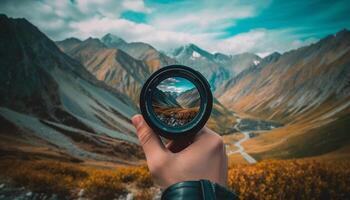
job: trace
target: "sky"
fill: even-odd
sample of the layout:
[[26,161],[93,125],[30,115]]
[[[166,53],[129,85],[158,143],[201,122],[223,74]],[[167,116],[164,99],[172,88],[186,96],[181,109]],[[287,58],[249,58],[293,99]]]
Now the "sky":
[[260,0],[256,1],[246,0],[195,0],[191,1],[183,0],[68,0],[0,0],[0,12],[12,17],[24,17],[35,25],[53,40],[62,40],[69,37],[84,39],[91,37],[99,38],[108,33],[116,35],[129,42],[138,41],[146,42],[163,51],[168,51],[182,45],[193,43],[211,52],[220,52],[228,54],[236,54],[246,52],[251,52],[263,56],[275,51],[282,52],[312,43],[327,35],[335,33],[345,28],[350,29],[350,0],[295,0],[291,1],[283,0]]
[[189,90],[195,87],[195,85],[187,79],[179,77],[171,77],[173,78],[168,78],[162,81],[157,87],[160,90],[166,92],[174,92],[181,93],[187,90]]

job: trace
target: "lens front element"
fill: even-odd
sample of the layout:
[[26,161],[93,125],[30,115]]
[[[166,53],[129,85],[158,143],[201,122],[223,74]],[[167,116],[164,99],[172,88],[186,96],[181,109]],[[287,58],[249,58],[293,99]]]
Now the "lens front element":
[[198,113],[200,109],[200,101],[201,101],[199,93],[195,85],[190,81],[185,78],[179,77],[170,77],[160,82],[159,84],[153,92],[152,97],[152,103],[153,109],[156,114],[157,118],[166,125],[173,127],[177,127],[185,125],[189,123],[195,118]]

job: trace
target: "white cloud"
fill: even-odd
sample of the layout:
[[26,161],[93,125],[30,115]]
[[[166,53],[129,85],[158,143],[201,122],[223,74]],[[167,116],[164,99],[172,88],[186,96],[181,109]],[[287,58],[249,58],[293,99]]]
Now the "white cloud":
[[151,11],[153,10],[145,6],[144,1],[142,0],[124,0],[122,4],[124,8],[128,9],[129,10],[137,12],[149,13],[153,12]]
[[235,22],[235,20],[247,17],[253,16],[255,11],[250,7],[240,8],[233,9],[227,8],[213,9],[204,9],[199,11],[193,12],[181,12],[171,13],[156,15],[150,20],[150,24],[157,28],[170,30],[177,31],[185,31],[195,33],[212,30],[216,29],[219,33],[222,29],[227,27]]
[[315,41],[315,39],[302,41],[297,38],[293,33],[292,29],[271,30],[263,29],[253,29],[251,31],[239,34],[229,38],[219,41],[212,47],[208,46],[208,49],[213,49],[211,50],[219,49],[223,52],[231,53],[234,54],[248,52],[252,52],[262,56],[263,57],[275,51],[283,52],[288,50],[297,48],[311,43]]
[[127,39],[127,41],[140,41],[149,43],[160,49],[166,49],[191,42],[200,44],[201,42],[206,40],[210,38],[214,34],[193,34],[182,32],[171,31],[158,29],[153,26],[146,24],[139,24],[128,20],[122,19],[112,19],[105,17],[97,17],[79,22],[72,22],[69,27],[77,31],[72,34],[79,36],[82,39],[92,36],[97,37],[101,37],[107,33],[112,33],[118,35],[123,38]]
[[[70,37],[77,37],[84,40],[88,37],[101,37],[107,33],[115,34],[123,38],[128,41],[140,41],[148,43],[162,50],[168,50],[189,43],[194,43],[212,52],[220,52],[232,54],[247,52],[253,52],[262,55],[268,52],[279,51],[283,51],[309,43],[312,40],[302,41],[294,36],[291,30],[276,30],[256,29],[224,39],[220,39],[226,33],[225,29],[229,26],[234,26],[235,22],[240,19],[250,17],[254,17],[269,2],[251,3],[241,3],[235,0],[225,3],[217,1],[204,1],[200,3],[196,1],[175,1],[169,5],[157,4],[145,5],[144,0],[127,0],[123,1],[105,0],[94,0],[56,1],[50,0],[32,1],[4,0],[0,2],[0,12],[8,15],[12,17],[24,17],[26,18],[54,40],[61,40]],[[147,23],[138,23],[125,19],[120,18],[121,13],[128,10],[145,13],[148,19]]]

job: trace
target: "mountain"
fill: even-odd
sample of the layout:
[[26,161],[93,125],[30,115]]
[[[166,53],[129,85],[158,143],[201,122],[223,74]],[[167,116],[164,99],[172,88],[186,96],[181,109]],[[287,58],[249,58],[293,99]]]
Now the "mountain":
[[109,33],[107,34],[101,38],[101,40],[107,47],[120,49],[122,50],[134,58],[142,61],[148,66],[150,71],[153,72],[160,68],[161,67],[169,65],[177,63],[176,62],[176,60],[170,58],[163,53],[160,52],[150,45],[146,43],[140,42],[132,42],[128,43],[124,40],[116,36]]
[[79,63],[60,51],[56,44],[25,19],[14,19],[0,14],[0,84],[0,121],[1,152],[8,156],[19,153],[26,157],[35,156],[42,156],[63,159],[108,161],[126,163],[130,163],[138,160],[142,154],[137,142],[134,129],[130,121],[131,116],[137,112],[137,107],[129,97],[99,81],[92,75]]
[[138,103],[139,99],[139,94],[143,83],[150,74],[148,67],[145,63],[130,56],[128,54],[121,50],[113,48],[109,48],[98,39],[88,38],[71,48],[71,42],[68,42],[72,39],[68,39],[56,43],[62,50],[73,58],[81,62],[97,79],[105,82],[105,83],[132,98],[135,103]]
[[80,44],[82,43],[82,41],[76,38],[72,37],[73,38],[68,38],[62,41],[60,41],[56,42],[56,43],[63,52],[69,52],[71,51]]
[[[217,59],[217,62],[222,62],[225,67],[230,69],[231,70],[231,74],[237,75],[238,74],[245,69],[249,67],[258,65],[261,61],[262,59],[258,56],[252,53],[241,53],[243,54],[239,54],[228,56],[228,59],[224,60],[220,59]],[[217,54],[215,54],[216,56],[217,58]]]
[[175,59],[181,64],[191,67],[200,72],[207,78],[213,90],[219,85],[229,78],[229,71],[219,64],[214,60],[214,55],[204,50],[193,44],[187,44],[189,45],[182,46],[173,50],[170,54],[171,57]]
[[[138,105],[140,91],[143,83],[151,73],[148,69],[149,69],[145,63],[130,56],[122,50],[114,48],[108,47],[98,39],[89,38],[73,48],[69,51],[65,52],[73,58],[80,61],[96,78],[103,81],[112,87],[115,88],[122,93],[128,95]],[[210,127],[220,133],[229,133],[234,125],[235,118],[232,113],[227,110],[223,105],[214,106],[213,111],[217,114],[210,118],[211,123]],[[65,40],[55,43],[63,50],[68,48],[64,45],[68,43]],[[222,125],[221,121],[229,121],[230,123]],[[117,39],[119,42],[123,43],[123,40]],[[215,101],[214,104],[218,102],[219,101]]]
[[176,108],[181,107],[180,105],[174,97],[169,93],[164,92],[160,90],[157,88],[156,87],[152,95],[152,104],[157,107],[170,108]]
[[314,44],[284,53],[283,55],[275,54],[265,57],[258,66],[249,68],[232,81],[227,83],[232,85],[225,87],[226,91],[219,99],[225,105],[235,110],[251,113],[271,119],[289,122],[292,119],[298,119],[306,114],[318,111],[324,108],[322,114],[335,115],[349,106],[350,54],[350,32],[345,30],[327,37]]
[[263,159],[278,158],[284,159],[289,158],[296,158],[325,155],[329,155],[329,158],[338,157],[345,152],[349,153],[350,140],[348,119],[350,114],[350,33],[347,29],[322,39],[318,42],[298,49],[287,52],[281,55],[276,53],[264,58],[259,65],[251,67],[243,71],[236,77],[227,82],[221,91],[223,95],[218,98],[224,105],[238,112],[265,119],[269,119],[282,122],[285,126],[263,134],[250,140],[244,144],[244,148],[253,156],[259,160]]
[[271,54],[262,59],[261,58],[259,62],[255,62],[255,64],[251,65],[244,70],[243,70],[235,76],[230,79],[223,84],[219,86],[215,92],[216,97],[218,98],[229,90],[236,84],[241,80],[248,75],[252,73],[258,73],[259,69],[260,69],[267,65],[275,62],[280,58],[281,54],[277,52],[275,52]]
[[179,104],[184,107],[188,108],[197,107],[195,106],[200,106],[200,95],[197,89],[195,88],[185,91],[178,95],[176,99]]
[[189,45],[182,46],[173,50],[170,55],[180,63],[191,67],[201,72],[209,81],[214,91],[218,88],[228,80],[236,75],[243,70],[251,66],[254,66],[260,62],[261,58],[254,54],[249,53],[245,53],[236,55],[226,55],[221,53],[217,53],[213,54],[199,47],[194,44],[187,44]]

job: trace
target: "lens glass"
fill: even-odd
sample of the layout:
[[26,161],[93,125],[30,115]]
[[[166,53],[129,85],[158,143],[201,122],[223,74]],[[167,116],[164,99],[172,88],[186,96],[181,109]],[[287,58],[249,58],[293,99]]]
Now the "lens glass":
[[199,112],[200,108],[200,101],[201,101],[199,93],[195,85],[190,81],[184,78],[180,77],[170,77],[160,82],[157,87],[153,90],[152,95],[152,106],[155,113],[158,119],[165,124],[172,127],[176,127],[183,126],[191,122],[196,116]]

